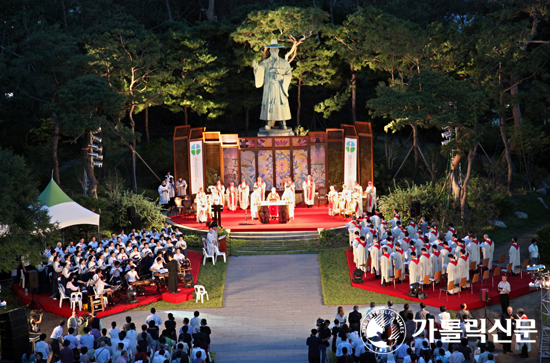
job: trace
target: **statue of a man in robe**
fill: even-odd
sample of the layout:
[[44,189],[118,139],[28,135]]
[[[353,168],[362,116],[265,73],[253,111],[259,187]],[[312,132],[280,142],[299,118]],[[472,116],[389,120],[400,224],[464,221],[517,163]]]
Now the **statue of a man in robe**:
[[292,72],[289,62],[285,59],[278,57],[279,49],[284,47],[277,44],[277,39],[272,39],[271,44],[265,47],[270,50],[270,57],[264,60],[259,64],[253,60],[253,66],[255,78],[255,84],[257,88],[264,86],[260,119],[266,121],[265,129],[269,130],[277,121],[281,121],[283,125],[281,129],[287,129],[286,125],[286,121],[291,119],[288,97],[288,88],[291,82]]

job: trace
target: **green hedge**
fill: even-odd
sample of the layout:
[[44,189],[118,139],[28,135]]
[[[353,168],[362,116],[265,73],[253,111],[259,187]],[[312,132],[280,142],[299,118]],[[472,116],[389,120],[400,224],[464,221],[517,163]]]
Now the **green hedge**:
[[547,225],[537,230],[537,243],[539,247],[540,262],[547,264],[550,263],[550,225]]

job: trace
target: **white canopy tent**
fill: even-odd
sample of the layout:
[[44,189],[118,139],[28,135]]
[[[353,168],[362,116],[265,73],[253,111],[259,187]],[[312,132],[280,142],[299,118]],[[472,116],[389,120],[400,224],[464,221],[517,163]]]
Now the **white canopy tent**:
[[100,215],[93,212],[83,207],[69,198],[55,182],[53,178],[44,191],[40,195],[38,199],[48,211],[52,223],[57,223],[60,229],[75,225],[81,225],[83,224],[100,226]]

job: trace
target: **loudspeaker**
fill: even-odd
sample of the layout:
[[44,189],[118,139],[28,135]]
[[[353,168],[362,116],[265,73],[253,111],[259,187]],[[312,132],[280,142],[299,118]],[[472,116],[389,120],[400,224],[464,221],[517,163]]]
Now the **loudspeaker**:
[[480,290],[480,301],[485,302],[489,301],[489,289],[485,288],[481,289]]
[[408,295],[408,296],[418,298],[419,290],[420,288],[419,283],[415,283],[411,285],[409,294]]
[[29,349],[29,334],[27,318],[24,307],[6,312],[0,315],[0,331],[2,347],[9,347],[9,349],[2,349],[2,359],[5,360],[20,361],[22,356]]
[[30,289],[38,289],[39,285],[38,275],[38,271],[37,270],[33,270],[28,272],[28,276],[29,286]]
[[412,201],[411,204],[410,212],[411,218],[415,218],[420,217],[421,213],[421,202],[419,201]]
[[133,229],[134,229],[137,231],[141,230],[141,216],[136,214],[133,214],[130,219],[131,224]]
[[127,211],[128,221],[131,221],[131,217],[136,214],[135,206],[129,206],[128,208],[127,206]]

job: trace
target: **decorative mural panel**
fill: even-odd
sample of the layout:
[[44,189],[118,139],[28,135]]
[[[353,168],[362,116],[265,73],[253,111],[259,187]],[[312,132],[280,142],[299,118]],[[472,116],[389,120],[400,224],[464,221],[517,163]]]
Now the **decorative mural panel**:
[[296,190],[302,190],[302,183],[305,181],[308,174],[308,161],[307,150],[303,149],[298,150],[293,150],[293,163],[294,181]]
[[239,144],[241,149],[246,148],[254,148],[255,146],[255,139],[253,138],[240,138],[239,140]]
[[321,144],[322,145],[312,145],[310,149],[311,155],[310,154],[311,166],[311,174],[316,186],[316,188],[321,187],[326,187],[326,174],[325,161],[326,159],[325,154],[326,150],[325,145]]
[[273,156],[271,150],[258,150],[258,176],[261,176],[263,180],[266,184],[266,190],[270,191],[273,186]]
[[235,147],[229,148],[223,148],[223,154],[224,176],[224,183],[226,187],[230,186],[230,183],[233,182],[237,185],[239,184],[238,175],[238,154],[239,150]]
[[326,136],[327,136],[325,132],[311,132],[307,135],[309,136],[310,143],[325,143],[326,141]]
[[272,147],[272,138],[262,138],[260,137],[256,139],[257,145],[257,147],[262,148],[268,147]]
[[276,189],[284,189],[284,181],[291,176],[290,150],[276,150],[275,152],[276,166],[275,164],[276,170]]
[[240,150],[241,166],[241,178],[244,178],[248,185],[249,185],[251,189],[255,182],[256,178],[256,152],[252,150]]
[[275,145],[275,147],[286,147],[290,146],[290,139],[288,138],[276,138],[274,139]]
[[296,147],[306,147],[307,145],[307,136],[302,136],[300,137],[293,137],[293,146]]

